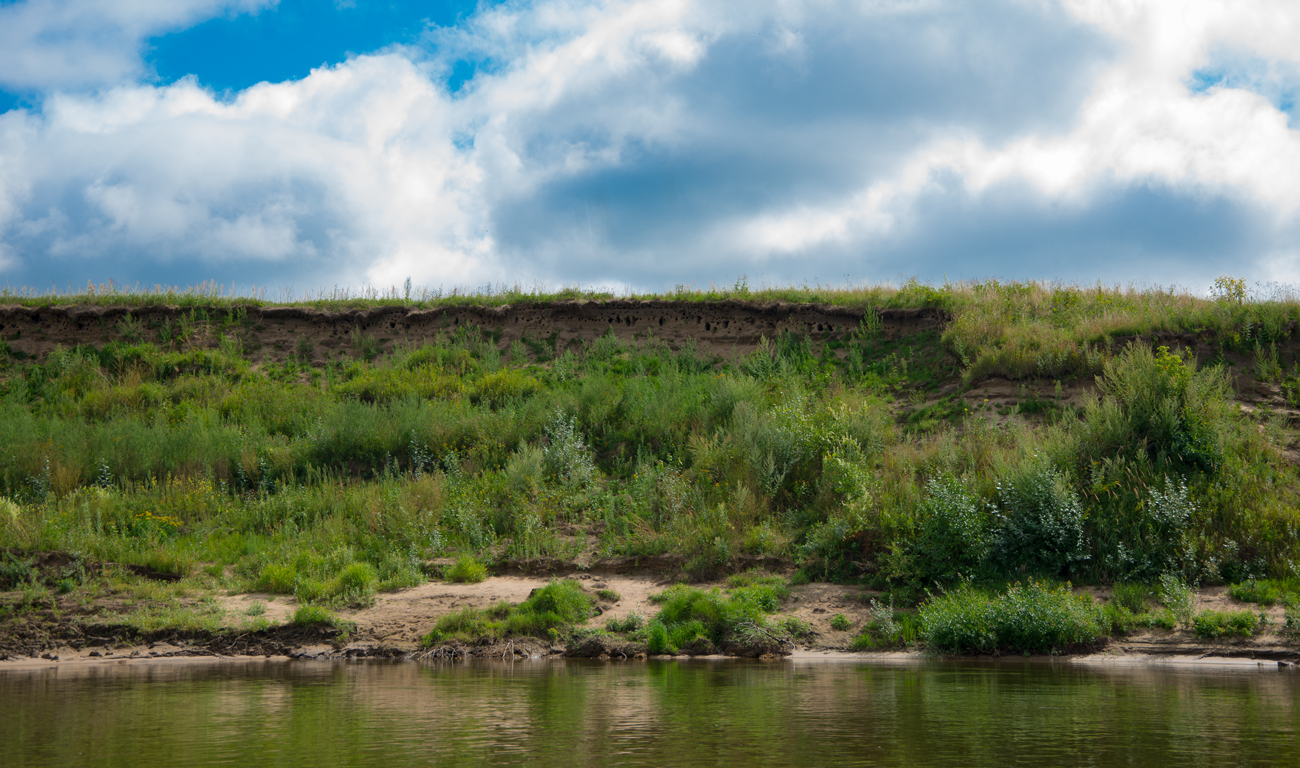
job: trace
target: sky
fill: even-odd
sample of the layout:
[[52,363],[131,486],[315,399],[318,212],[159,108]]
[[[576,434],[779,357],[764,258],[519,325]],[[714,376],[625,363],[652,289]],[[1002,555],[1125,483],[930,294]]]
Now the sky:
[[1202,292],[1218,274],[1242,277],[1255,286],[1300,282],[1300,5],[1292,0],[548,0],[0,0],[0,286],[67,289],[94,283],[190,285],[209,280],[236,291],[413,285],[440,288],[601,286],[640,292],[723,285],[844,284],[987,279],[1174,286]]

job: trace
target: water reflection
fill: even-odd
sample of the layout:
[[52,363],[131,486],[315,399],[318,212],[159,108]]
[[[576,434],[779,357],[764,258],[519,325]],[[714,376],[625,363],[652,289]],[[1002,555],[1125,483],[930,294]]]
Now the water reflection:
[[904,665],[713,662],[622,663],[538,661],[431,665],[413,663],[245,662],[79,666],[0,670],[0,765],[298,765],[331,766],[485,765],[772,766],[871,765],[1300,765],[1299,673],[1148,666],[1099,668],[1068,664],[925,663]]

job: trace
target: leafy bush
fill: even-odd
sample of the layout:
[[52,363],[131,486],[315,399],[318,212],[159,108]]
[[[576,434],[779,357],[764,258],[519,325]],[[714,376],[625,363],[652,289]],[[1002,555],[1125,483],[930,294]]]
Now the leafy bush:
[[1085,405],[1085,425],[1080,457],[1085,463],[1118,455],[1131,456],[1141,453],[1157,465],[1180,470],[1217,471],[1223,460],[1222,425],[1229,419],[1230,385],[1226,371],[1216,366],[1197,371],[1196,360],[1172,353],[1164,346],[1153,352],[1149,346],[1137,342],[1107,362],[1098,383],[1106,398]]
[[1198,637],[1215,638],[1226,636],[1240,636],[1247,637],[1252,636],[1259,623],[1259,617],[1253,612],[1246,610],[1231,612],[1227,611],[1207,610],[1197,613],[1192,620],[1192,625]]
[[598,474],[587,447],[578,429],[575,419],[559,411],[553,418],[546,431],[550,444],[544,449],[543,462],[546,473],[567,485],[583,487],[592,482]]
[[779,605],[780,587],[772,583],[755,583],[726,592],[717,588],[707,591],[679,584],[651,596],[651,600],[660,604],[660,610],[648,626],[646,637],[654,653],[673,653],[698,640],[719,648],[729,647],[743,653],[779,652],[789,637],[787,628],[769,623],[765,615],[776,610]]
[[633,611],[621,620],[617,619],[611,619],[606,622],[606,627],[608,631],[621,633],[634,632],[642,628],[645,624],[645,618],[637,612]]
[[959,481],[949,475],[931,480],[926,487],[926,497],[921,506],[919,533],[910,545],[910,565],[924,585],[953,583],[963,576],[974,576],[987,559],[994,540],[990,525],[990,517],[983,504],[968,492]]
[[328,625],[340,630],[349,631],[356,625],[342,618],[335,613],[321,606],[308,604],[300,606],[291,617],[290,623],[296,625]]
[[1051,588],[1031,580],[1025,585],[1015,584],[1003,594],[995,597],[965,585],[947,594],[933,599],[921,607],[920,615],[923,637],[932,648],[947,652],[987,653],[997,651],[1030,652],[1052,652],[1095,642],[1104,635],[1107,622],[1103,611],[1087,595],[1075,595],[1066,586]]
[[1085,517],[1079,497],[1056,469],[1039,460],[1022,467],[1007,480],[998,484],[998,503],[993,512],[997,533],[993,557],[1004,572],[1014,574],[1025,568],[1032,573],[1055,577],[1077,570],[1091,558],[1084,527]]
[[336,386],[335,391],[339,396],[354,397],[366,403],[387,403],[409,398],[435,399],[455,396],[464,389],[463,383],[455,377],[424,368],[414,370],[403,368],[366,368],[355,373],[354,377]]
[[1176,576],[1172,574],[1165,574],[1160,577],[1157,590],[1158,598],[1166,607],[1177,622],[1185,627],[1190,627],[1194,610],[1195,594],[1191,587],[1184,583]]
[[835,614],[831,619],[830,624],[831,628],[837,631],[848,631],[852,625],[851,621],[843,614]]

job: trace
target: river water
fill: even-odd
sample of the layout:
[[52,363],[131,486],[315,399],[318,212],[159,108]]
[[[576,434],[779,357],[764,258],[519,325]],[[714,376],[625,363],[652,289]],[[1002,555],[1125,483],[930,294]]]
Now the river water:
[[549,766],[1009,766],[1143,766],[1300,765],[1300,672],[1263,668],[1047,663],[917,663],[691,661],[614,663],[540,660],[514,663],[314,662],[241,661],[86,665],[0,669],[0,766],[315,766],[411,766],[528,765]]

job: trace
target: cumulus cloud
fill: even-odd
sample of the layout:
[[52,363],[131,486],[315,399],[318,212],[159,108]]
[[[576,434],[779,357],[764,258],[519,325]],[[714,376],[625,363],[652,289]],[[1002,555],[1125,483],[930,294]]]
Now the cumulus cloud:
[[[202,278],[229,268],[264,282],[477,284],[503,280],[629,284],[644,288],[761,274],[775,280],[990,276],[1198,283],[1247,265],[1259,279],[1299,279],[1300,135],[1290,126],[1300,12],[1293,3],[1138,0],[1005,0],[976,4],[951,0],[539,0],[486,7],[456,27],[430,30],[424,43],[357,57],[297,81],[256,86],[222,101],[192,78],[161,88],[142,83],[129,45],[114,86],[91,93],[69,91],[54,80],[40,110],[0,115],[0,273],[20,280],[99,269]],[[254,9],[258,4],[193,1],[175,16]],[[478,74],[452,91],[445,83],[467,61]]]
[[24,0],[0,6],[0,87],[18,90],[39,90],[117,84],[140,75],[144,68],[140,54],[145,38],[183,28],[219,14],[252,11],[277,4],[278,0]]

